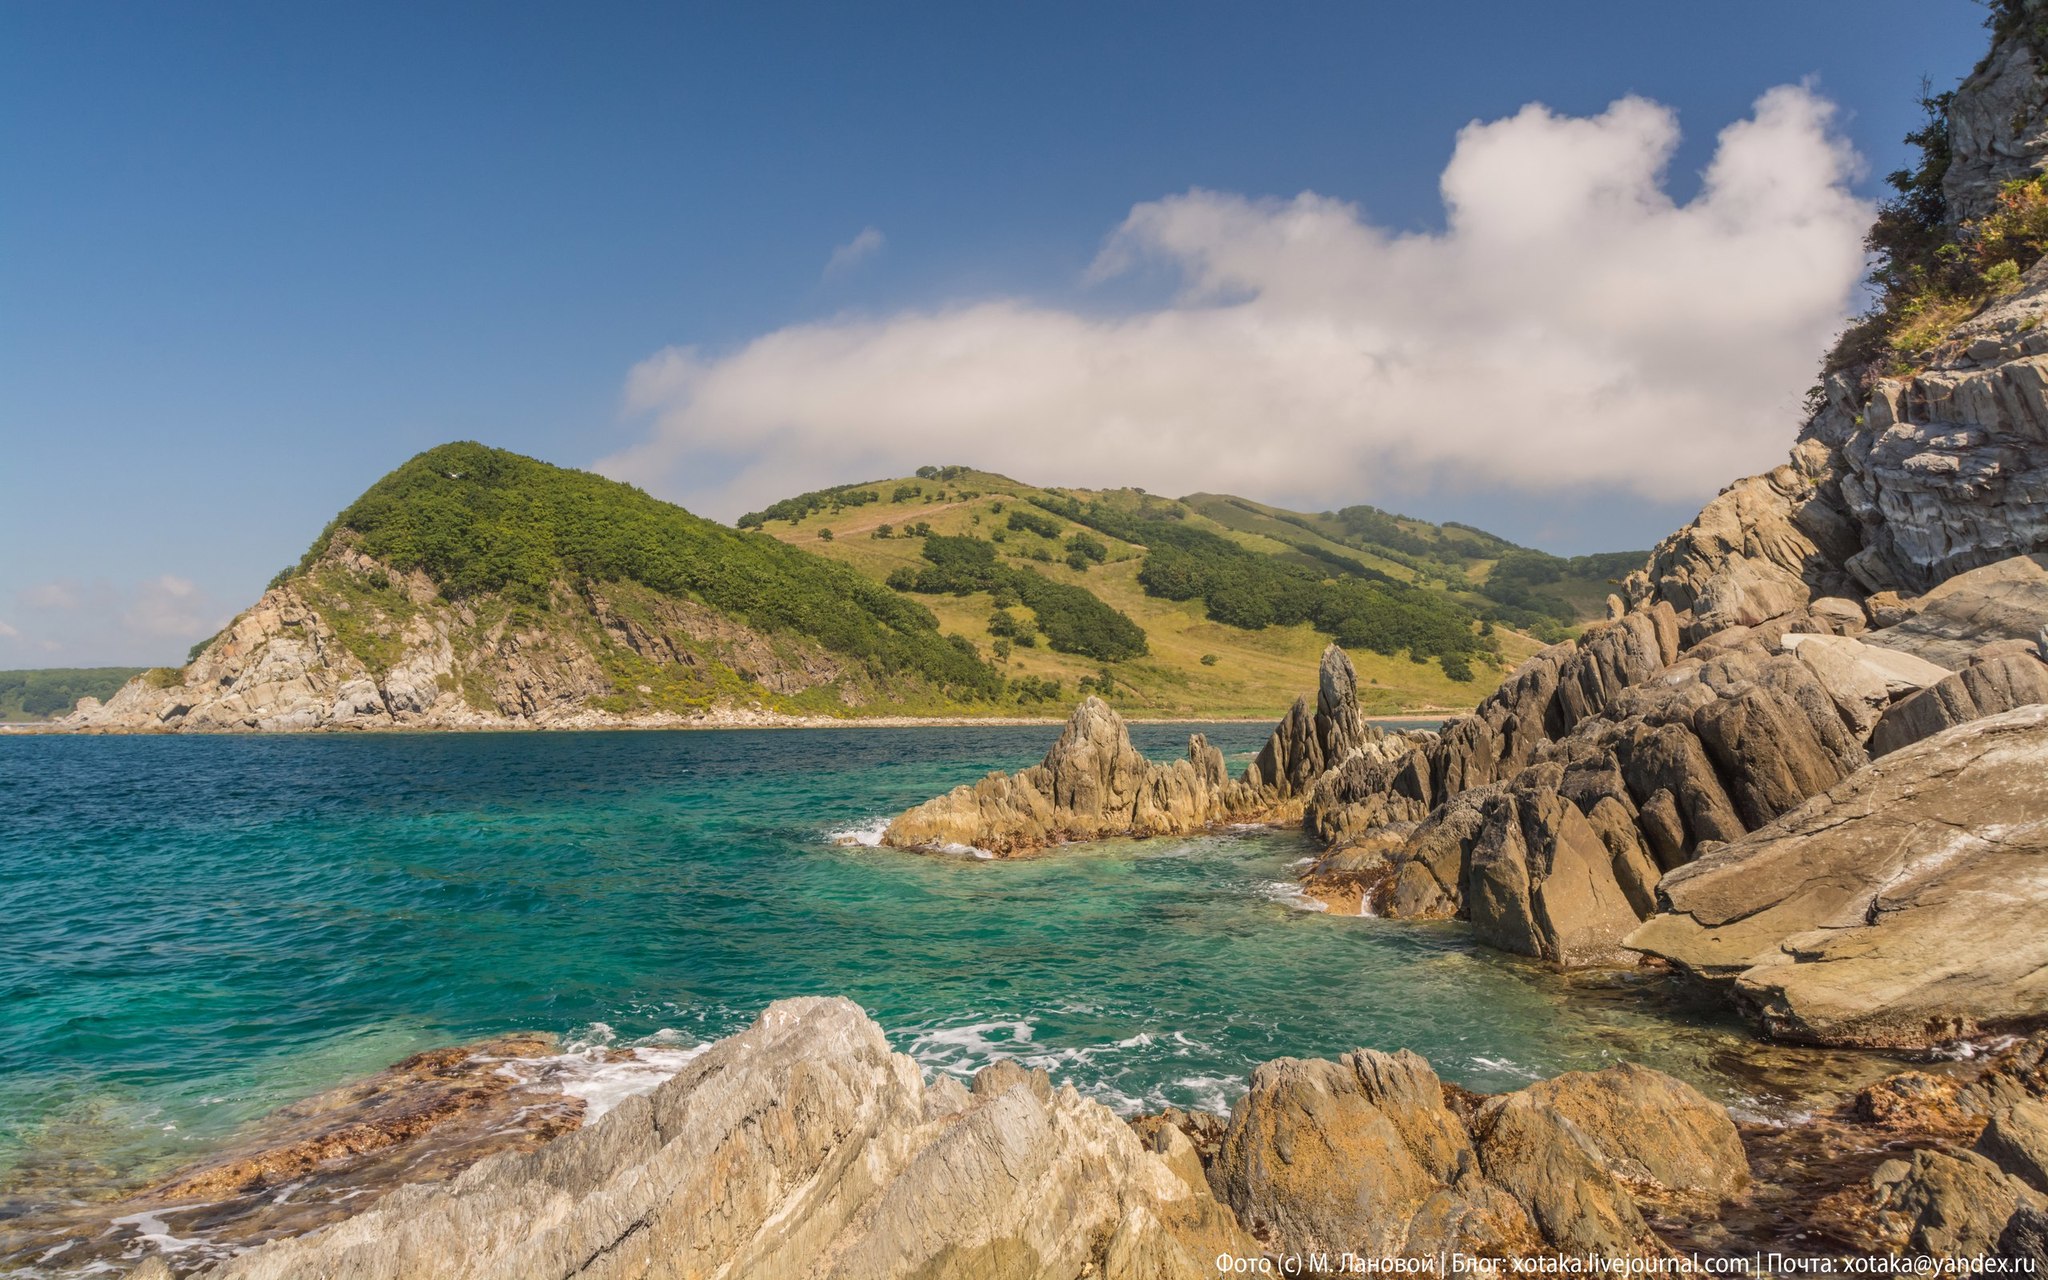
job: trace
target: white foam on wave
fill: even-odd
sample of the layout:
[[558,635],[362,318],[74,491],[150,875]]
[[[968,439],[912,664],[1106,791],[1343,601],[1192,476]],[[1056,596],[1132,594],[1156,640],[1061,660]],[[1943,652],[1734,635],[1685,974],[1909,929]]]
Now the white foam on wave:
[[985,1067],[1004,1059],[1047,1072],[1058,1083],[1071,1083],[1085,1095],[1124,1115],[1159,1111],[1170,1104],[1228,1113],[1230,1100],[1244,1088],[1241,1076],[1194,1072],[1147,1086],[1133,1083],[1132,1076],[1157,1078],[1163,1060],[1213,1056],[1214,1048],[1178,1030],[1140,1030],[1118,1039],[1075,1045],[1041,1044],[1037,1027],[1027,1018],[981,1020],[954,1025],[914,1028],[894,1036],[903,1050],[928,1070],[952,1075],[965,1081]]
[[1470,1060],[1473,1066],[1488,1071],[1533,1081],[1543,1079],[1542,1073],[1507,1059],[1475,1055]]
[[1934,1047],[1930,1052],[1932,1057],[1957,1061],[1970,1061],[1983,1056],[2003,1052],[2019,1042],[2020,1036],[2007,1035],[1983,1041],[1956,1040]]
[[1260,887],[1261,896],[1295,910],[1307,912],[1327,912],[1329,908],[1326,903],[1310,895],[1298,883],[1281,881],[1264,882]]
[[826,832],[826,840],[838,845],[874,848],[880,845],[889,821],[885,816],[866,820],[858,824]]
[[[825,832],[825,838],[831,843],[844,847],[881,848],[883,836],[891,819],[879,816],[854,825]],[[932,851],[981,860],[992,860],[995,856],[992,852],[975,846],[955,843],[947,843],[932,847]]]
[[178,1253],[211,1243],[203,1238],[181,1238],[172,1234],[162,1216],[186,1208],[201,1207],[196,1204],[168,1206],[111,1219],[109,1225],[115,1227],[129,1227],[135,1230],[137,1240],[150,1244],[162,1253]]
[[566,1036],[562,1053],[529,1059],[507,1059],[497,1071],[524,1082],[555,1087],[562,1094],[584,1101],[584,1125],[593,1124],[628,1098],[654,1090],[711,1047],[708,1043],[695,1043],[682,1033],[664,1028],[643,1039],[622,1045],[611,1025],[597,1021]]

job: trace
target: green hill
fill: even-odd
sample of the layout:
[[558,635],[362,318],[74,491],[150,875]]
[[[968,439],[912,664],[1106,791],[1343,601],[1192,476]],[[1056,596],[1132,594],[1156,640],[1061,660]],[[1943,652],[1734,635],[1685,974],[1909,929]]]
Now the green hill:
[[125,667],[101,667],[97,668],[50,668],[0,671],[0,723],[44,720],[69,713],[81,697],[91,696],[104,701],[144,669]]
[[[1291,702],[1327,639],[1351,649],[1374,711],[1469,705],[1507,666],[1603,614],[1611,580],[1644,562],[1643,552],[1563,560],[1467,526],[1433,524],[1364,507],[1307,515],[1214,493],[1169,500],[1134,489],[1094,491],[1047,489],[966,467],[929,467],[911,475],[801,494],[742,517],[739,523],[845,563],[930,608],[946,630],[964,637],[1002,666],[1011,684],[1059,694],[1106,691],[1127,712],[1162,715],[1269,714]],[[1142,643],[1104,644],[1110,616],[1126,619]]]
[[1136,715],[1273,717],[1310,685],[1321,648],[1333,638],[1353,653],[1369,708],[1383,712],[1467,706],[1505,670],[1596,607],[1605,590],[1580,565],[1525,550],[1477,530],[1427,524],[1362,508],[1309,516],[1214,494],[1169,501],[1132,489],[1091,492],[1046,489],[959,467],[795,496],[725,527],[621,483],[473,443],[429,449],[382,478],[333,519],[304,555],[182,669],[145,671],[98,727],[193,730],[560,725],[755,721],[754,712],[814,716],[1063,714],[1076,697],[1096,692]]
[[155,685],[201,695],[179,723],[268,725],[290,699],[311,725],[378,723],[377,704],[330,710],[334,696],[270,689],[276,679],[339,692],[366,677],[393,719],[426,725],[542,721],[583,708],[617,715],[698,714],[717,708],[754,708],[786,714],[941,713],[964,707],[998,712],[1019,705],[999,672],[962,639],[947,636],[925,606],[826,558],[696,516],[626,484],[465,441],[428,450],[386,475],[332,520],[298,563],[277,574],[261,603],[201,647],[183,672],[149,672]]

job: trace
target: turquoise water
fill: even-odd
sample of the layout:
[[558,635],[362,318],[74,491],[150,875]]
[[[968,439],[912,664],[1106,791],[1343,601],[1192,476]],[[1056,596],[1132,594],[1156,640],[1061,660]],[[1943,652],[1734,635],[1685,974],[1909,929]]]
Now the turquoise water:
[[[1464,1085],[1488,1090],[1626,1055],[1705,1077],[1732,1039],[1718,1021],[1660,1010],[1636,982],[1571,983],[1469,946],[1461,928],[1330,917],[1300,909],[1288,867],[1308,849],[1295,832],[1253,832],[1072,848],[1031,860],[996,862],[836,845],[831,839],[994,767],[1015,768],[1040,756],[1054,730],[1039,728],[188,738],[0,738],[0,1200],[34,1200],[67,1183],[129,1180],[200,1151],[261,1112],[430,1047],[528,1027],[621,1042],[697,1043],[744,1027],[772,998],[816,992],[851,996],[929,1067],[965,1072],[1005,1054],[1037,1062],[1119,1109],[1228,1105],[1250,1064],[1281,1054],[1331,1054],[1355,1045],[1415,1048]],[[1261,725],[1203,726],[1238,764],[1264,737]],[[1188,727],[1139,726],[1133,737],[1157,759],[1183,751]]]

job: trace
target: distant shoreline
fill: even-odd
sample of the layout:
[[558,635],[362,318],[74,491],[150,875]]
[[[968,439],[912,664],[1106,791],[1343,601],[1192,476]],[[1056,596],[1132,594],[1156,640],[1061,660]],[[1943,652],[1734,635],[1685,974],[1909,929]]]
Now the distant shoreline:
[[[377,736],[395,734],[468,734],[485,733],[764,730],[1062,726],[1068,717],[966,716],[886,716],[855,718],[785,715],[767,712],[751,712],[730,718],[648,718],[628,721],[544,724],[501,723],[468,725],[400,725],[369,727],[326,727],[286,730],[210,730],[73,728],[57,722],[0,722],[0,736],[190,736],[194,737]],[[1134,725],[1223,724],[1276,724],[1286,713],[1282,711],[1267,715],[1187,715],[1164,717],[1125,716],[1125,723]],[[1365,717],[1369,722],[1388,726],[1440,721],[1470,709],[1423,708]]]

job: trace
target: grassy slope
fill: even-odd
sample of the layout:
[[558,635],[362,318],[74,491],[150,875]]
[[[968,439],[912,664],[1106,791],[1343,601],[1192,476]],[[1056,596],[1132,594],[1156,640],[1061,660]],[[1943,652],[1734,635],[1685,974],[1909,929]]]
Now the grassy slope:
[[[1145,628],[1151,653],[1114,666],[1114,676],[1128,691],[1114,699],[1121,710],[1142,715],[1270,716],[1310,689],[1325,638],[1307,624],[1249,632],[1207,620],[1201,600],[1177,602],[1147,596],[1136,580],[1144,549],[1108,536],[1109,562],[1082,572],[1067,567],[1056,542],[1004,526],[1007,515],[993,506],[1045,491],[989,472],[971,472],[952,480],[906,478],[859,485],[882,495],[880,502],[767,523],[766,532],[793,545],[832,557],[879,581],[896,568],[923,565],[920,540],[899,536],[907,523],[927,522],[935,533],[987,536],[1004,528],[1004,558],[1055,579],[1085,586]],[[1480,667],[1475,682],[1449,681],[1435,661],[1419,665],[1406,658],[1354,652],[1369,711],[1384,713],[1420,708],[1469,708],[1499,676]],[[993,641],[986,627],[994,605],[986,592],[966,596],[916,595],[939,619],[943,631],[966,636],[986,655]],[[1014,649],[1004,669],[1011,678],[1029,675],[1064,681],[1068,692],[1101,664],[1041,647]],[[1261,551],[1286,554],[1291,548],[1256,528],[1236,528],[1197,513],[1189,521]],[[1531,637],[1503,630],[1502,655],[1510,666],[1542,647]],[[1109,493],[1069,490],[1083,501],[1099,498],[1123,507],[1158,501],[1128,490]],[[1379,556],[1368,562],[1405,581],[1417,575]],[[1055,552],[1051,565],[1025,558],[1033,547]],[[919,496],[895,502],[893,493],[902,485],[917,485]],[[882,541],[871,535],[886,522],[900,534]],[[1219,660],[1211,666],[1200,661],[1211,653]],[[1296,541],[1313,535],[1289,529]]]

